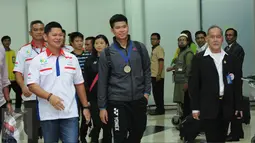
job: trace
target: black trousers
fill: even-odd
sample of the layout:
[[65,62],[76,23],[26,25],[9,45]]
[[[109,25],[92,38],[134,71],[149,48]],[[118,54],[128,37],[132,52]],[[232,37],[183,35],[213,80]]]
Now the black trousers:
[[9,87],[9,93],[12,88],[16,95],[15,109],[20,109],[21,107],[22,101],[21,94],[22,96],[22,91],[20,87],[17,83],[16,81],[11,81],[11,85]]
[[219,108],[218,117],[215,119],[206,119],[202,121],[203,128],[205,132],[206,137],[206,141],[210,143],[225,143],[226,138],[228,129],[229,121],[223,119],[223,113],[222,100],[219,99],[220,104]]
[[4,112],[6,109],[6,104],[5,104],[1,106],[0,109],[0,132],[1,134],[2,126],[2,125],[4,121]]
[[190,105],[190,98],[188,90],[186,91],[185,91],[184,95],[185,93],[184,98],[184,104],[182,106],[183,114],[182,118],[184,119],[189,115],[193,112],[192,111]]
[[91,107],[90,105],[91,109],[90,110],[92,119],[93,121],[93,128],[91,132],[91,142],[96,143],[98,143],[99,136],[101,128],[103,129],[103,143],[111,143],[112,139],[111,132],[111,128],[109,124],[103,124],[101,121],[99,114],[99,110],[98,106],[97,101],[90,100],[92,101],[90,101]]
[[152,77],[151,79],[152,83],[152,87],[153,95],[156,106],[156,112],[165,112],[164,105],[164,80],[163,78],[158,81],[156,81],[156,77]]
[[143,136],[143,134],[146,128],[147,120],[147,114],[146,116],[147,109],[147,105],[148,101],[144,96],[140,99],[135,101],[126,102],[116,101],[109,101],[108,108],[109,122],[111,125],[113,131],[113,135],[114,143],[140,143]]
[[[235,115],[234,116],[231,121],[230,126],[230,131],[231,129],[230,136],[234,139],[241,139],[239,138],[244,136],[244,132],[242,126],[242,120],[238,119],[237,118]],[[241,84],[243,85],[243,80]]]
[[38,132],[40,128],[39,113],[37,111],[37,101],[33,100],[34,101],[24,101],[25,113],[23,118],[24,124],[24,128],[25,132],[28,136],[28,143],[38,143]]
[[244,136],[244,132],[242,126],[242,121],[241,119],[237,119],[236,115],[231,121],[230,128],[231,131],[230,136],[235,139],[239,139],[239,138]]
[[81,123],[79,131],[80,141],[82,141],[82,142],[86,140],[87,133],[89,126],[89,124],[86,124],[86,120],[83,114],[83,109],[82,105],[79,100],[77,100],[78,104],[78,109],[79,117],[79,121],[81,116],[82,117],[81,119]]

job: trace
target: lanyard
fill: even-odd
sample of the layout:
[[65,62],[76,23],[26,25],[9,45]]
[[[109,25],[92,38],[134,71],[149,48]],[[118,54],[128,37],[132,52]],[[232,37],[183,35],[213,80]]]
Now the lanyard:
[[130,41],[130,44],[128,48],[128,53],[127,57],[124,53],[116,43],[114,43],[114,47],[119,53],[125,61],[126,65],[127,64],[130,58],[130,56],[132,48],[132,41]]
[[39,55],[42,51],[43,48],[40,48],[40,53],[34,48],[32,47],[33,50]]

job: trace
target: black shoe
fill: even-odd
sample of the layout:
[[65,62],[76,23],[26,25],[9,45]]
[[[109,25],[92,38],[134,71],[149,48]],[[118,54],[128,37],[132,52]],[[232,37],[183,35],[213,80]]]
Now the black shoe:
[[240,139],[244,139],[244,133],[242,133],[239,137]]
[[230,136],[228,137],[227,137],[226,141],[229,142],[236,141],[240,141],[239,138],[234,138]]
[[22,113],[22,110],[20,108],[16,108],[18,109],[15,109],[15,113]]
[[[239,135],[239,139],[244,139],[244,133],[242,133]],[[227,135],[227,138],[232,138],[232,134],[230,133],[231,134]]]
[[165,111],[155,111],[157,110],[151,112],[148,114],[153,115],[164,115],[165,113]]

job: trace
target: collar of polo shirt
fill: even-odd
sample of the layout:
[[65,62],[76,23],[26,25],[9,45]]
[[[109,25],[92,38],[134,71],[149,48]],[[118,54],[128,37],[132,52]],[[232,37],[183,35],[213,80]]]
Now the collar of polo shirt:
[[[33,39],[31,42],[31,46],[34,48],[39,48],[35,43],[35,41]],[[41,43],[43,47],[46,47],[46,44],[47,43],[43,42]]]
[[[53,56],[51,55],[55,55],[47,48],[46,47],[46,52],[48,57]],[[60,55],[65,56],[64,50],[61,48],[60,51]]]

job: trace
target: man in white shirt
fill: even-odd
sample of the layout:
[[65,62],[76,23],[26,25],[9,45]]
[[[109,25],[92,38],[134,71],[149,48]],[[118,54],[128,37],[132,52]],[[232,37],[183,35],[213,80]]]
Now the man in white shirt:
[[197,53],[201,52],[205,50],[206,50],[206,49],[208,45],[206,42],[206,33],[203,31],[197,31],[195,34],[195,39],[198,46],[197,51]]
[[207,142],[215,142],[219,143],[225,142],[229,122],[234,115],[241,119],[242,115],[240,102],[241,100],[241,69],[240,63],[236,58],[231,55],[229,55],[223,50],[221,48],[223,41],[223,33],[220,27],[216,26],[213,26],[208,29],[207,36],[208,49],[195,55],[193,59],[191,72],[191,76],[189,80],[189,89],[191,97],[191,105],[193,118],[198,120],[201,119]]
[[44,140],[45,143],[53,143],[58,142],[59,138],[62,142],[67,143],[78,143],[78,125],[79,127],[78,118],[77,102],[74,94],[77,92],[81,103],[83,107],[83,113],[87,121],[91,120],[90,119],[90,115],[88,102],[86,96],[83,77],[79,64],[78,59],[72,54],[63,50],[62,47],[63,38],[62,27],[59,23],[55,22],[50,22],[45,26],[45,30],[44,38],[48,45],[46,51],[41,53],[33,59],[31,64],[29,68],[28,79],[27,83],[30,91],[34,93],[37,96],[38,102],[39,113]]
[[17,54],[16,59],[15,66],[13,70],[15,74],[16,80],[17,84],[18,83],[22,90],[22,98],[24,102],[24,106],[26,113],[23,118],[24,122],[24,130],[25,132],[28,136],[28,143],[37,143],[38,141],[38,134],[39,122],[37,114],[37,105],[36,96],[30,92],[26,84],[27,84],[27,76],[29,67],[32,60],[32,59],[45,50],[46,43],[44,41],[43,36],[44,30],[44,26],[43,22],[39,20],[35,20],[30,23],[30,34],[32,38],[31,42],[21,47]]

